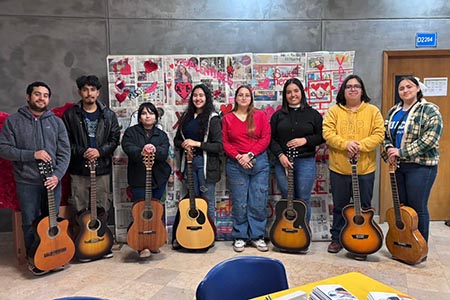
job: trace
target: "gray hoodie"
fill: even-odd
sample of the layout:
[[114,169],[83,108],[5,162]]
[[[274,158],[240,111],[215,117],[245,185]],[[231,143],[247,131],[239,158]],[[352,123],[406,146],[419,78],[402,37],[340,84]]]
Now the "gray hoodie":
[[14,167],[14,174],[16,182],[31,184],[42,184],[43,178],[38,169],[37,162],[34,157],[35,151],[44,150],[52,157],[54,171],[53,175],[56,175],[59,180],[64,176],[70,161],[70,146],[66,130],[63,121],[50,111],[45,111],[38,119],[33,115],[27,106],[22,106],[17,112],[6,119],[0,134],[0,157],[4,158],[11,161]]

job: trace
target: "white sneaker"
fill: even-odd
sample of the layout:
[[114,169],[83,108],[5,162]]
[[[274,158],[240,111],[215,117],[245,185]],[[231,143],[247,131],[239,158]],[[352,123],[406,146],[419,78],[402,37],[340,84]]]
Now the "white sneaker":
[[264,252],[268,251],[268,247],[264,240],[265,239],[259,239],[257,240],[253,240],[251,241],[251,245],[257,248],[258,251]]
[[233,244],[233,250],[236,252],[240,252],[244,251],[245,247],[246,244],[244,240],[240,239],[236,239]]
[[144,249],[140,251],[139,252],[139,257],[142,258],[147,258],[151,256],[151,251],[148,249]]

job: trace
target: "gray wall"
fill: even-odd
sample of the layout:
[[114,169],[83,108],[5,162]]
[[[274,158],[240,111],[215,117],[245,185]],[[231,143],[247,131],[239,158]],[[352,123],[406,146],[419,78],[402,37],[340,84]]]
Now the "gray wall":
[[[381,0],[375,1],[327,0],[163,0],[69,0],[63,1],[41,0],[0,0],[0,110],[11,113],[25,103],[25,89],[27,84],[36,80],[45,81],[52,87],[53,93],[51,106],[58,106],[77,99],[77,92],[74,81],[80,74],[97,74],[106,87],[106,55],[111,54],[166,54],[189,53],[193,54],[257,52],[356,50],[355,73],[362,75],[374,104],[381,106],[382,51],[396,49],[415,49],[415,32],[438,32],[438,48],[450,48],[450,8],[445,0],[430,1],[418,0]],[[373,201],[378,204],[378,195]]]

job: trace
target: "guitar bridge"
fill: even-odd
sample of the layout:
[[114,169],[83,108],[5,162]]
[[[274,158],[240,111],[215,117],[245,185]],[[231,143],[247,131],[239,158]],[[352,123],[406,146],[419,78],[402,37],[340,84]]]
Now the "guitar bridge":
[[355,234],[353,235],[352,236],[353,239],[362,240],[366,239],[370,236],[366,234]]
[[148,230],[150,231],[141,231],[137,233],[139,234],[156,234],[156,232],[152,230]]
[[190,230],[194,231],[199,230],[203,229],[202,228],[202,226],[187,226],[187,229]]
[[101,242],[105,239],[103,238],[93,238],[95,239],[85,240],[84,243],[87,244],[96,243]]
[[44,257],[46,258],[47,257],[56,255],[66,251],[68,249],[65,247],[63,248],[57,249],[50,252],[44,253]]
[[411,248],[413,247],[409,244],[400,242],[395,241],[397,242],[394,242],[394,245],[399,246],[403,248]]
[[297,233],[298,231],[297,229],[287,228],[283,228],[282,231],[286,233]]

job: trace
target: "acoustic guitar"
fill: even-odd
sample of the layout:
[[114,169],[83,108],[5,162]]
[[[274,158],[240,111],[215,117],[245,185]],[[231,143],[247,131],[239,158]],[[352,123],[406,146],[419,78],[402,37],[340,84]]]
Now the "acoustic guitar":
[[96,170],[97,162],[93,160],[91,161],[87,161],[86,167],[90,168],[90,209],[83,212],[78,219],[78,223],[80,227],[80,231],[75,241],[76,251],[76,256],[80,259],[88,259],[93,260],[101,258],[111,250],[113,243],[113,236],[106,223],[102,222],[97,215],[97,199],[96,194],[97,190],[96,185]]
[[[270,238],[272,243],[281,250],[292,252],[298,252],[307,250],[309,248],[311,241],[311,231],[308,223],[306,220],[307,207],[304,201],[300,200],[294,200],[294,170],[290,167],[287,172],[288,188],[288,192],[287,199],[282,199],[277,202],[275,207],[276,217],[270,231]],[[290,149],[287,154],[289,160],[293,165],[296,154],[296,149]]]
[[352,169],[352,179],[353,203],[344,207],[342,213],[345,220],[345,224],[340,233],[340,240],[343,247],[348,251],[354,254],[361,255],[366,255],[374,253],[381,248],[383,240],[383,233],[380,227],[374,222],[373,218],[375,210],[373,208],[363,209],[361,207],[360,194],[357,171],[357,156],[354,156],[349,159]]
[[416,264],[421,262],[428,252],[428,248],[427,243],[421,234],[418,229],[418,218],[417,214],[413,208],[406,206],[400,204],[395,173],[397,167],[397,163],[391,163],[389,169],[392,193],[393,201],[393,207],[389,208],[386,213],[386,218],[389,225],[389,229],[385,239],[386,245],[393,258],[404,262],[408,264]]
[[[36,226],[36,232],[39,238],[39,243],[34,251],[34,265],[39,269],[45,271],[49,271],[68,264],[73,257],[75,252],[74,244],[68,233],[68,228],[69,222],[65,219],[57,217],[55,199],[53,190],[47,189],[49,215],[40,219]],[[53,167],[51,162],[46,162],[40,161],[38,164],[39,169],[45,181],[53,175]]]
[[133,204],[132,213],[133,221],[128,230],[127,235],[127,244],[133,249],[140,251],[144,249],[157,250],[165,244],[167,240],[167,234],[166,229],[162,220],[164,209],[159,200],[152,198],[152,169],[154,162],[154,153],[150,153],[143,156],[143,160],[146,170],[145,198],[139,200]]
[[187,160],[188,188],[189,198],[182,199],[179,203],[178,207],[180,219],[176,231],[176,239],[181,246],[187,249],[204,249],[209,247],[214,243],[215,237],[215,228],[208,215],[208,205],[207,200],[199,197],[195,197],[193,185],[193,172],[192,167],[193,153],[192,149],[186,150]]

